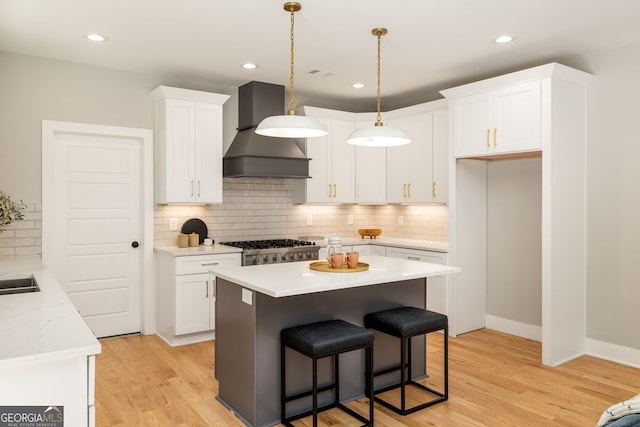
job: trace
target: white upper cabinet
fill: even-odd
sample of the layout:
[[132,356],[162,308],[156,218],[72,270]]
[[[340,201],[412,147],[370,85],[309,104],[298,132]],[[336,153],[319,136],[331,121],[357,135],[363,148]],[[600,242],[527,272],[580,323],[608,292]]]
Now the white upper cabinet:
[[437,101],[392,112],[394,115],[411,113],[410,115],[389,119],[388,125],[398,128],[406,133],[410,138],[412,142],[407,145],[387,148],[387,203],[427,203],[436,202],[443,203],[448,200],[448,113],[443,102]]
[[222,131],[223,104],[230,97],[226,95],[160,86],[151,92],[156,102],[155,174],[155,201],[160,204],[177,203],[187,203],[202,204],[222,202]]
[[[374,147],[356,146],[355,151],[355,199],[356,203],[371,204],[381,204],[386,203],[386,148]],[[371,114],[370,120],[361,120],[364,118],[359,118],[355,128],[373,126],[375,122],[375,115]]]
[[311,178],[298,180],[294,185],[293,199],[295,203],[355,203],[355,146],[346,143],[347,139],[355,129],[355,121],[339,118],[340,112],[311,107],[303,107],[305,115],[317,117],[329,133],[325,136],[307,139],[305,153],[310,160],[309,165],[309,174]]
[[478,156],[497,155],[541,150],[541,81],[534,81],[479,93],[454,99],[452,103],[454,122],[453,132],[454,154],[456,158]]
[[303,106],[304,114],[318,118],[329,132],[327,136],[308,139],[305,144],[305,154],[310,158],[309,171],[311,178],[294,183],[293,196],[294,203],[351,203],[372,204],[395,203],[446,203],[448,199],[448,187],[449,135],[447,102],[442,100],[417,105],[385,113],[389,120],[384,125],[397,127],[407,133],[412,140],[412,144],[396,147],[365,147],[349,145],[346,141],[356,127],[373,126],[376,119],[375,113],[354,113]]
[[433,146],[432,165],[433,169],[432,174],[432,196],[431,201],[437,203],[448,203],[449,199],[449,122],[449,114],[448,109],[442,109],[433,112]]

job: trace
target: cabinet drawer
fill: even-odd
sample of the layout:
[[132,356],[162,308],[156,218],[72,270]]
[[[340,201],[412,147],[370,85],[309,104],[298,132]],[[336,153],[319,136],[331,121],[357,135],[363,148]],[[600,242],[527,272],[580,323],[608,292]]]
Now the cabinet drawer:
[[203,255],[176,257],[176,275],[194,274],[207,273],[211,267],[218,266],[241,266],[241,255],[238,253],[234,253],[230,254]]
[[400,258],[430,263],[446,265],[447,263],[447,254],[445,253],[411,249],[391,247],[386,247],[386,255],[390,257]]

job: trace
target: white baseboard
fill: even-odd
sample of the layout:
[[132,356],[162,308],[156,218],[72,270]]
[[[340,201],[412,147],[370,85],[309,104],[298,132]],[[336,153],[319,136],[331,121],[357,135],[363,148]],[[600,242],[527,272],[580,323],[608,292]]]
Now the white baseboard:
[[585,340],[586,354],[603,359],[630,366],[640,368],[640,350],[635,349],[588,338]]
[[532,340],[540,342],[542,339],[542,327],[522,323],[490,315],[486,315],[486,328]]
[[[638,368],[640,368],[640,350],[609,343],[588,338],[585,338],[585,349],[584,354],[622,364]],[[532,340],[541,342],[542,338],[542,327],[522,323],[490,315],[486,315],[486,328]],[[564,361],[558,363],[558,365],[574,358],[574,356]]]

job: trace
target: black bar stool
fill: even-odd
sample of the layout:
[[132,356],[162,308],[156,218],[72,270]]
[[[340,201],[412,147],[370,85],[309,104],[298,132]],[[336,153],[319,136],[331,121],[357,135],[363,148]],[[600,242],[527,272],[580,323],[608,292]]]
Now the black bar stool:
[[[373,426],[374,410],[373,399],[369,398],[369,419],[365,418],[351,409],[340,403],[339,368],[339,354],[364,348],[366,352],[365,371],[365,395],[369,396],[373,386],[373,347],[374,333],[362,327],[340,320],[331,320],[288,328],[281,331],[281,423],[290,427],[292,421],[312,415],[313,419],[313,426],[317,427],[317,417],[320,412],[337,407],[362,422],[364,426]],[[286,388],[285,377],[286,365],[285,360],[286,346],[312,359],[312,390],[286,397]],[[333,356],[333,383],[319,388],[317,379],[318,369],[318,359]],[[286,403],[295,400],[312,395],[312,410],[286,418]],[[334,390],[334,398],[333,402],[318,409],[318,393]]]
[[[365,327],[376,330],[392,336],[400,338],[400,364],[374,373],[374,377],[397,371],[401,372],[400,382],[374,391],[374,399],[381,404],[401,415],[407,415],[448,399],[448,319],[446,315],[414,307],[403,307],[394,309],[367,314],[364,318]],[[425,341],[427,333],[444,330],[444,392],[437,391],[412,380],[411,367],[411,338],[420,335],[425,335]],[[413,385],[436,396],[427,402],[408,409],[406,407],[406,394],[405,389],[406,385]],[[401,389],[401,407],[399,408],[375,396],[397,388]]]

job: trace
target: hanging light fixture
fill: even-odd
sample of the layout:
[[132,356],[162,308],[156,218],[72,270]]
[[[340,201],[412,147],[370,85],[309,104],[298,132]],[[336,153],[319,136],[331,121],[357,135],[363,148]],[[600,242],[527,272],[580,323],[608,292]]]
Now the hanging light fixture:
[[396,128],[385,126],[381,120],[381,63],[380,59],[381,53],[381,37],[388,32],[386,28],[376,28],[372,30],[372,34],[378,38],[377,53],[377,117],[373,127],[365,127],[356,129],[351,135],[347,141],[349,144],[356,145],[374,147],[380,147],[397,146],[409,144],[411,141],[407,135],[400,130]]
[[290,62],[289,93],[290,97],[288,110],[286,115],[281,115],[268,117],[261,121],[255,130],[256,134],[273,137],[296,138],[305,138],[323,136],[328,133],[316,118],[305,116],[299,116],[295,115],[296,103],[294,88],[294,14],[301,10],[301,5],[296,2],[288,2],[284,4],[284,10],[290,13],[291,18],[290,35]]

